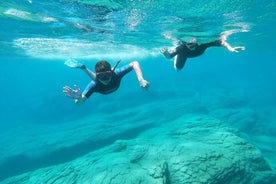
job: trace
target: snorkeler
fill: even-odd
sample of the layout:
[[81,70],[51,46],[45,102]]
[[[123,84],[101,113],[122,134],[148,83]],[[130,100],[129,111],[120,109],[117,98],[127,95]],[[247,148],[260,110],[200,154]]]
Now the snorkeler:
[[90,97],[92,93],[97,92],[103,94],[107,94],[111,93],[115,91],[119,88],[121,80],[126,74],[133,70],[135,71],[138,80],[142,89],[148,89],[149,85],[148,81],[144,80],[138,61],[134,61],[124,66],[117,69],[116,68],[120,61],[117,62],[115,66],[112,69],[111,66],[107,61],[103,60],[96,62],[95,69],[96,73],[95,73],[88,69],[85,65],[81,64],[77,64],[77,65],[72,67],[79,68],[87,73],[90,78],[92,79],[90,83],[88,84],[83,92],[81,92],[80,88],[76,85],[74,85],[74,89],[73,89],[68,86],[63,87],[63,91],[67,97],[71,98],[75,100],[75,103],[79,104],[83,103],[86,99]]
[[199,56],[203,54],[207,48],[215,46],[221,46],[226,48],[231,52],[237,52],[240,50],[245,50],[245,47],[242,46],[232,47],[226,42],[226,36],[224,35],[221,40],[217,40],[212,42],[200,44],[196,43],[196,39],[193,39],[189,42],[185,42],[180,40],[180,45],[170,51],[169,52],[167,48],[161,48],[161,53],[168,59],[170,59],[174,57],[174,68],[177,70],[181,70],[184,66],[188,58],[191,58]]

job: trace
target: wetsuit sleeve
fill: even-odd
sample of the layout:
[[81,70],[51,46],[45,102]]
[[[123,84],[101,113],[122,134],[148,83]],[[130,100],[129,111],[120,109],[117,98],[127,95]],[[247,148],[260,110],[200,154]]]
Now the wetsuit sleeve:
[[128,65],[126,65],[117,69],[115,69],[115,74],[120,78],[121,78],[128,73],[133,70],[132,65],[131,67],[128,63]]
[[86,87],[83,92],[82,95],[86,97],[87,98],[88,98],[92,95],[91,94],[95,92],[96,86],[95,82],[92,80]]

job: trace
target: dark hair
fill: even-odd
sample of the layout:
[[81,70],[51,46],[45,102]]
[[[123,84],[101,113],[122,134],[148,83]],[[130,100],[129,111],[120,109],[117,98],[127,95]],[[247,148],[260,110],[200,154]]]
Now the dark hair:
[[101,60],[97,62],[95,66],[95,68],[96,74],[97,72],[101,72],[110,71],[111,70],[111,66],[108,62],[104,60]]

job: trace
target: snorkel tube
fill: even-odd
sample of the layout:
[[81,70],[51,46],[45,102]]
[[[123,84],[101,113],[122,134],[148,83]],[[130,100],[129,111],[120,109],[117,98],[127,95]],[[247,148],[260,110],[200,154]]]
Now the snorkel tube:
[[111,71],[113,71],[114,73],[114,71],[118,65],[121,61],[121,59],[117,61],[113,67]]

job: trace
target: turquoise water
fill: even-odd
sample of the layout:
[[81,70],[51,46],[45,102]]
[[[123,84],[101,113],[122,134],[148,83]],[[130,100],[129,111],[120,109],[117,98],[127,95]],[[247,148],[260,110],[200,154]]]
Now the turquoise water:
[[[263,155],[273,168],[276,169],[276,124],[276,85],[275,41],[276,11],[276,2],[271,0],[263,1],[240,0],[226,1],[213,0],[206,2],[201,0],[185,1],[180,0],[174,1],[115,1],[31,0],[0,1],[0,20],[1,24],[0,37],[0,80],[1,84],[0,123],[1,127],[0,139],[2,147],[0,151],[0,180],[40,168],[70,161],[92,151],[110,144],[117,139],[131,139],[146,129],[175,119],[186,113],[201,113],[219,118],[229,125],[239,129],[246,138],[261,150]],[[89,81],[88,77],[80,71],[65,67],[64,62],[70,58],[78,59],[92,69],[98,60],[105,59],[114,65],[117,60],[122,59],[121,66],[135,60],[139,61],[143,70],[144,78],[151,83],[150,91],[142,91],[133,73],[124,78],[119,90],[107,96],[95,94],[81,106],[76,105],[62,93],[62,86],[78,84],[83,89]],[[237,53],[231,53],[223,48],[210,48],[202,56],[188,60],[184,69],[178,72],[173,69],[173,62],[164,58],[159,51],[162,47],[172,48],[176,39],[188,40],[195,37],[201,43],[218,39],[224,32],[232,32],[227,41],[232,45],[244,45],[247,50]],[[219,110],[228,110],[229,114],[239,111],[244,117],[231,117],[219,114]],[[102,137],[113,137],[105,141],[94,142],[89,140],[98,140]],[[92,134],[95,129],[101,129],[103,134]]]

